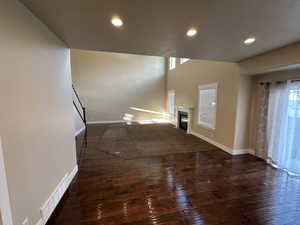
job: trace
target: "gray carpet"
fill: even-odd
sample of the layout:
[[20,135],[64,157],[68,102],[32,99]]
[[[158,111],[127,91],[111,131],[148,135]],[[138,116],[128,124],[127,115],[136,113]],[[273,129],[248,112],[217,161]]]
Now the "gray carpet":
[[176,129],[173,125],[167,124],[148,124],[144,125],[136,124],[129,125],[125,124],[108,124],[104,125],[89,125],[88,134],[89,144],[97,148],[97,150],[105,152],[112,155],[126,159],[142,158],[152,156],[159,156],[169,154],[216,150],[216,147],[192,135],[187,135],[184,130]]

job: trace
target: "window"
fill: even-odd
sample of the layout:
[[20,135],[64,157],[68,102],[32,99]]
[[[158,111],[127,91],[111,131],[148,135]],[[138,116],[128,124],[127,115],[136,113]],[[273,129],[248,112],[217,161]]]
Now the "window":
[[180,58],[180,64],[182,64],[190,60],[190,58]]
[[169,60],[169,70],[172,70],[176,68],[176,58],[174,57],[170,57]]
[[173,116],[175,115],[175,91],[171,90],[172,91],[168,91],[168,113]]
[[288,114],[289,118],[295,118],[299,119],[300,117],[300,89],[290,89],[288,95],[289,100],[288,101]]
[[264,87],[265,95],[260,98],[265,102],[260,101],[267,107],[260,107],[260,109],[267,108],[267,110],[261,111],[260,114],[259,122],[265,124],[259,128],[259,135],[257,140],[261,143],[267,143],[267,145],[262,146],[260,153],[262,157],[266,158],[269,163],[277,168],[283,169],[290,174],[300,176],[300,97],[300,82],[296,81],[283,81],[271,83]]
[[202,85],[199,86],[198,95],[198,124],[211,129],[215,129],[216,123],[216,117],[217,97],[217,89],[218,85],[219,84],[215,83],[214,84]]

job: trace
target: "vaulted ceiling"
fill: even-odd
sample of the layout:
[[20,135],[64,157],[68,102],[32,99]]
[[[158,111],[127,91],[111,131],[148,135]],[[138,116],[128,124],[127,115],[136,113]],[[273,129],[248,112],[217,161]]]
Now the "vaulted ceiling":
[[[237,61],[289,44],[300,40],[300,0],[294,0],[53,0],[49,1],[37,0],[20,0],[51,29],[72,48],[81,49],[165,56],[172,56],[225,61]],[[113,27],[110,21],[113,15],[119,15],[124,23],[122,28]],[[198,34],[192,38],[186,37],[186,32],[189,27],[194,27],[198,28]],[[242,42],[249,36],[256,36],[256,42],[250,45],[246,45]]]

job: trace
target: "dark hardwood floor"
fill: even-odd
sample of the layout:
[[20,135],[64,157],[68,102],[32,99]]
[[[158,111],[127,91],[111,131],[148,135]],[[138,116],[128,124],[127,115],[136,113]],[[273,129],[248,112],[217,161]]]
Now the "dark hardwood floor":
[[[201,140],[174,128],[170,125],[130,125],[112,124],[114,125],[89,126],[88,143],[88,148],[82,150],[81,155],[79,173],[53,215],[47,225],[173,225],[205,224],[210,225],[295,225],[300,224],[300,179],[287,176],[284,172],[274,169],[267,165],[261,160],[251,155],[232,156]],[[82,138],[77,138],[78,144]]]

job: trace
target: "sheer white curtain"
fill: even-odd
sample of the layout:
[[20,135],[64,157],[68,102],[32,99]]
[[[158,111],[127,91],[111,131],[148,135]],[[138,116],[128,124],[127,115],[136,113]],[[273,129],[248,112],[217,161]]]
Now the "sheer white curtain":
[[285,170],[292,174],[300,174],[300,82],[285,82],[281,83],[270,84],[269,95],[268,113],[267,130],[267,143],[268,161],[275,166]]

